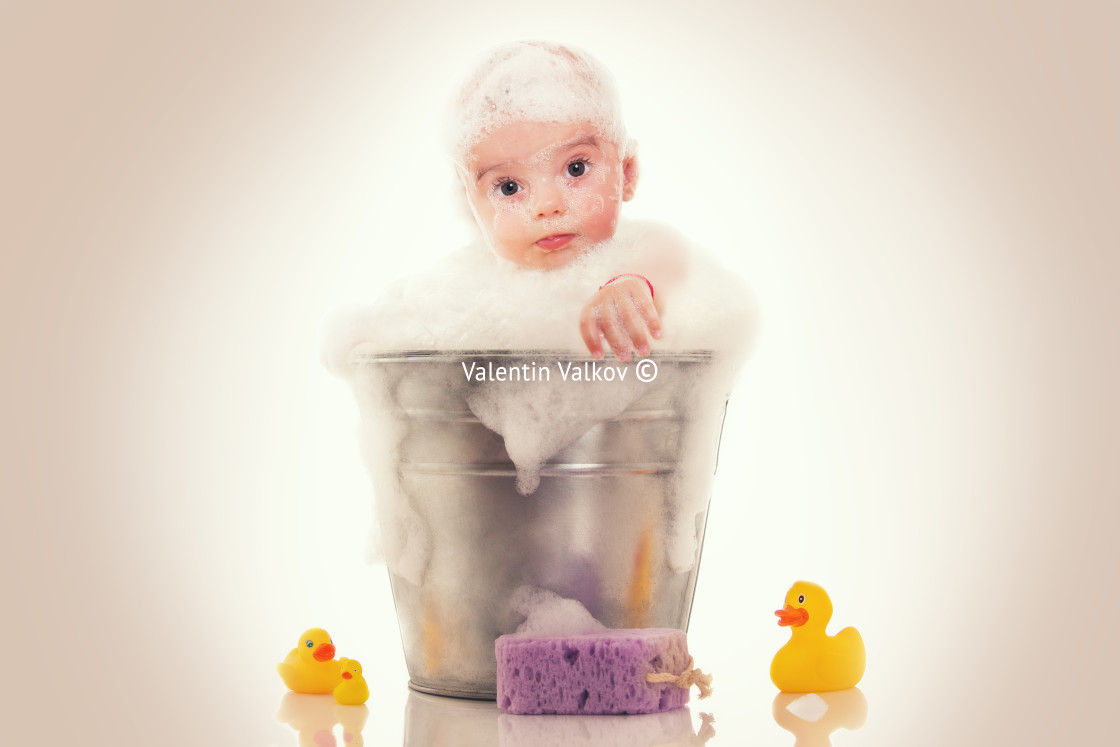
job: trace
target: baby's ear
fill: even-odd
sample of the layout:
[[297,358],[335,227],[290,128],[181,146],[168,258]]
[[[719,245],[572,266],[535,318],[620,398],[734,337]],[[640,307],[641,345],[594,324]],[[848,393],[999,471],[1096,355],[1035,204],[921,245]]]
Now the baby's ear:
[[632,155],[625,158],[622,163],[623,177],[623,192],[622,197],[623,201],[628,201],[632,199],[634,195],[638,179],[639,171],[637,157]]

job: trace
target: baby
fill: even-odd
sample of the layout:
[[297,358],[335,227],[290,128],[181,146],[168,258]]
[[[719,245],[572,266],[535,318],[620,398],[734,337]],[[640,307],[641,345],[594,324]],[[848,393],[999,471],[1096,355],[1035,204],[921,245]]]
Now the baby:
[[467,77],[452,102],[446,147],[481,239],[445,256],[430,270],[401,279],[372,304],[342,307],[325,320],[323,357],[328,369],[344,377],[352,373],[351,354],[357,344],[368,343],[384,350],[588,350],[594,358],[603,358],[607,346],[621,362],[648,355],[655,340],[665,350],[728,350],[731,330],[742,330],[743,346],[749,337],[750,293],[737,277],[673,229],[651,221],[621,221],[621,206],[634,196],[640,171],[634,145],[623,123],[619,98],[610,73],[586,53],[556,43],[516,42],[497,46]]
[[[520,267],[546,271],[561,268],[592,252],[617,234],[621,204],[634,196],[639,170],[633,142],[627,136],[620,112],[619,99],[609,73],[589,55],[566,46],[542,42],[515,42],[496,48],[464,85],[453,112],[452,157],[473,215],[487,246],[498,256]],[[664,292],[681,281],[686,268],[683,241],[668,229],[646,228],[627,254],[633,264],[618,267],[588,298],[578,318],[583,343],[595,358],[603,358],[603,338],[621,361],[629,361],[633,350],[641,357],[650,353],[650,338],[661,339]]]

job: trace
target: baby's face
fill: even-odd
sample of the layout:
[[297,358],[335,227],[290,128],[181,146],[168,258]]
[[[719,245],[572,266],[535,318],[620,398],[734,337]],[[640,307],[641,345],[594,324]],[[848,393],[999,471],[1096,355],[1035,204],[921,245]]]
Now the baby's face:
[[490,246],[502,257],[517,264],[546,270],[566,265],[594,245],[614,236],[621,203],[632,198],[637,175],[634,157],[622,158],[616,145],[604,139],[595,127],[587,123],[567,124],[524,122],[506,125],[488,134],[469,152],[463,178],[469,200],[479,226]]

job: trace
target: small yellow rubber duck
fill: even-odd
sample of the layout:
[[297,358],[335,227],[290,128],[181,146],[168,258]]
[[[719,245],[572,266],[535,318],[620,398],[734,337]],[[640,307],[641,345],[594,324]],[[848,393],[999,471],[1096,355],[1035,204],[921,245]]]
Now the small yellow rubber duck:
[[773,659],[770,673],[772,681],[783,692],[799,693],[836,691],[856,687],[865,672],[866,654],[862,638],[856,628],[848,627],[831,637],[825,633],[833,612],[831,600],[823,588],[810,582],[799,581],[787,592],[785,608],[775,611],[781,626],[790,626],[792,635],[789,642],[779,650]]
[[334,700],[341,705],[363,705],[369,697],[369,691],[368,686],[363,677],[361,664],[355,660],[341,657],[340,661],[341,669],[341,682],[333,689]]
[[336,650],[328,633],[324,629],[314,628],[304,632],[297,647],[291,650],[283,662],[277,665],[277,670],[288,688],[298,693],[315,694],[326,694],[332,692],[341,679],[341,664],[334,659]]

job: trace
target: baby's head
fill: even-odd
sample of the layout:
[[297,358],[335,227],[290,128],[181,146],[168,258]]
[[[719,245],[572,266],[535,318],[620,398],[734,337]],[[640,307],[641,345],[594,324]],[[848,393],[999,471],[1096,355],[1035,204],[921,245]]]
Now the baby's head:
[[548,269],[563,266],[615,233],[621,203],[632,198],[637,178],[637,163],[622,120],[618,95],[609,72],[587,54],[555,43],[517,42],[500,46],[491,53],[465,83],[455,104],[452,120],[452,155],[474,217],[491,249],[504,258],[522,266]]

